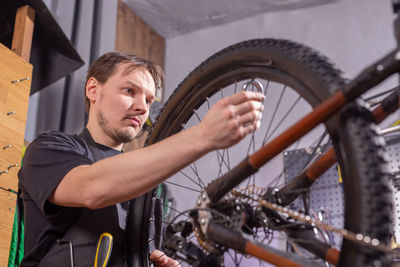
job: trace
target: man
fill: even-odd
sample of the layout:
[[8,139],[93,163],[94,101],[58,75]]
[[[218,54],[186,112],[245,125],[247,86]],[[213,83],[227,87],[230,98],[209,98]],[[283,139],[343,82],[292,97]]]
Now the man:
[[[28,147],[25,155],[23,167],[19,173],[20,185],[25,208],[25,255],[21,266],[70,266],[70,251],[75,252],[75,265],[93,265],[97,240],[102,233],[107,232],[112,234],[114,241],[109,266],[124,266],[126,259],[124,252],[126,241],[125,232],[126,202],[149,191],[171,175],[210,151],[231,146],[259,127],[263,96],[254,92],[242,92],[221,100],[212,107],[200,124],[166,139],[156,144],[138,150],[121,153],[123,143],[133,140],[147,119],[150,106],[154,100],[156,88],[162,87],[163,75],[160,67],[151,62],[121,52],[112,52],[102,56],[93,63],[88,72],[85,90],[86,106],[89,120],[86,127],[80,135],[68,135],[58,132],[43,133]],[[157,266],[176,266],[177,262],[156,249],[149,257]]]

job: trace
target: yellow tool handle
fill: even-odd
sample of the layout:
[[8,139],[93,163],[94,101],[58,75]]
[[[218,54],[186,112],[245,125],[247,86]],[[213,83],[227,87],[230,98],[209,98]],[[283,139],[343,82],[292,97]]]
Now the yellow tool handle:
[[113,240],[113,238],[111,234],[107,233],[102,233],[104,234],[101,234],[97,245],[97,249],[96,251],[94,267],[106,267],[109,259],[111,255]]

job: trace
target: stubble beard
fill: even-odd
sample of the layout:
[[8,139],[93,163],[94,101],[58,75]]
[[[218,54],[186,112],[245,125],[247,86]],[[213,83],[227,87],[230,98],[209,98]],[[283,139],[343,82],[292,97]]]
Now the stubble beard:
[[116,143],[121,144],[130,142],[135,138],[136,134],[131,134],[133,133],[128,130],[118,129],[114,129],[109,126],[109,122],[105,117],[101,110],[99,110],[97,114],[97,118],[100,126],[104,133]]

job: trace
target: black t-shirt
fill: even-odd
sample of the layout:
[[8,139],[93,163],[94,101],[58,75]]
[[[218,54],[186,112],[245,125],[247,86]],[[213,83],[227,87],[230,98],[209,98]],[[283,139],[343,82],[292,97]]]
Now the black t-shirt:
[[[113,255],[119,258],[111,258],[109,263],[121,261],[123,251],[125,246],[124,235],[127,203],[119,204],[99,210],[92,210],[81,208],[62,207],[51,203],[47,200],[66,174],[75,167],[82,165],[89,165],[98,160],[119,154],[121,152],[94,142],[86,128],[85,130],[88,137],[84,138],[80,135],[69,135],[59,132],[50,132],[39,135],[27,148],[22,167],[19,173],[19,185],[22,193],[21,197],[24,203],[25,218],[24,257],[21,266],[37,266],[40,260],[40,266],[50,266],[56,262],[58,267],[65,266],[70,266],[69,253],[71,243],[75,256],[75,266],[92,266],[95,254],[95,245],[101,233],[110,232],[114,238]],[[119,262],[110,266],[118,266],[123,263]],[[115,246],[121,250],[115,253]],[[60,242],[56,240],[62,240],[67,242]]]

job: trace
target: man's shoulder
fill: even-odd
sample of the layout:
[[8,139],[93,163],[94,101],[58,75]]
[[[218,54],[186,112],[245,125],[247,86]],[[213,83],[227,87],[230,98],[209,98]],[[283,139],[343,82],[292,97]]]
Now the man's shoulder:
[[81,151],[83,150],[87,150],[87,145],[85,141],[78,135],[74,134],[68,134],[58,131],[48,131],[40,134],[28,145],[27,150],[46,149],[77,150]]
[[40,133],[34,141],[38,140],[53,139],[57,139],[55,140],[62,139],[74,139],[78,138],[78,135],[74,134],[69,134],[59,131],[48,131]]

